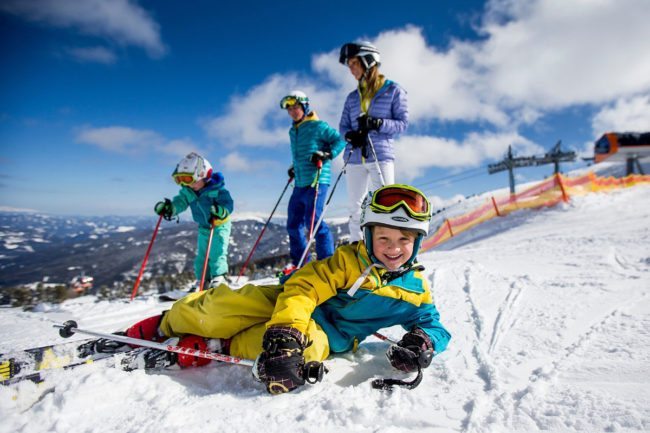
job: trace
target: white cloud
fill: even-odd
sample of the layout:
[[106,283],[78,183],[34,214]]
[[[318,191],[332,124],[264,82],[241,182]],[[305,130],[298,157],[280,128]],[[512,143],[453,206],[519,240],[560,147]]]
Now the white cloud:
[[123,153],[127,153],[140,152],[148,148],[160,145],[164,142],[163,138],[156,132],[148,130],[139,130],[127,127],[117,126],[112,127],[94,128],[86,127],[81,129],[76,136],[76,141],[82,143],[91,144],[108,151]]
[[274,75],[265,82],[253,88],[244,95],[236,95],[232,97],[225,115],[203,121],[203,126],[209,136],[219,140],[227,147],[248,146],[273,147],[288,140],[287,133],[289,122],[282,118],[287,116],[279,107],[280,98],[289,91],[295,80],[290,77],[285,77]]
[[512,146],[514,150],[523,154],[544,153],[543,148],[531,142],[517,133],[511,132],[509,133],[486,133],[480,134],[474,133],[468,134],[462,142],[450,139],[426,136],[405,136],[395,142],[396,164],[396,177],[410,181],[424,174],[427,169],[432,167],[453,168],[470,167],[479,165],[484,160],[493,160],[501,158],[507,150],[508,146]]
[[205,155],[206,153],[197,146],[192,140],[188,138],[182,139],[174,139],[166,142],[158,147],[160,151],[170,155],[176,156],[180,158],[184,157],[191,152],[196,152],[200,154]]
[[123,45],[132,45],[144,48],[151,57],[162,57],[167,49],[161,41],[159,24],[141,7],[133,1],[129,0],[5,0],[0,3],[0,10],[17,15],[31,21],[39,22],[56,27],[73,28],[84,34],[105,38]]
[[[368,39],[379,47],[382,57],[382,73],[401,84],[408,92],[411,123],[409,131],[396,142],[398,169],[411,178],[434,166],[456,167],[477,165],[486,159],[500,157],[511,142],[522,152],[542,150],[515,132],[519,126],[533,124],[548,114],[575,107],[613,105],[594,119],[594,123],[608,122],[612,109],[621,115],[627,110],[629,119],[644,119],[646,102],[636,100],[634,95],[645,94],[650,90],[650,0],[493,0],[487,4],[483,20],[476,30],[482,38],[475,40],[453,40],[444,48],[430,46],[420,28],[411,26],[383,32]],[[346,67],[338,63],[338,46],[326,52],[314,54],[311,64],[312,73],[302,77],[294,73],[275,74],[246,94],[234,96],[225,114],[207,121],[205,125],[211,136],[231,146],[276,146],[287,142],[288,117],[276,107],[279,100],[290,89],[299,88],[307,92],[322,118],[337,129],[344,98],[355,86],[354,80]],[[441,137],[423,136],[432,121],[477,123],[481,130],[494,129],[493,133],[469,134],[461,143]],[[405,147],[415,146],[422,152],[414,155],[404,151]],[[432,149],[441,153],[434,155],[426,153]]]
[[622,98],[604,108],[594,116],[592,127],[595,138],[606,132],[614,131],[619,132],[646,132],[650,131],[650,93],[629,98]]
[[485,42],[477,44],[465,44],[474,70],[483,71],[483,89],[489,97],[505,106],[510,105],[554,109],[580,104],[597,104],[650,89],[650,25],[650,2],[643,0],[540,0],[517,2],[500,0],[490,2],[482,30],[487,38]]
[[286,111],[281,109],[279,105],[280,100],[292,90],[299,89],[305,92],[309,97],[312,108],[318,113],[319,117],[338,130],[338,118],[343,102],[337,98],[337,94],[322,88],[312,78],[303,78],[290,74],[285,76],[279,75],[274,75],[270,77],[263,83],[253,88],[243,95],[234,95],[229,102],[226,114],[213,118],[204,120],[202,124],[208,136],[217,139],[227,147],[233,148],[238,146],[271,147],[285,145],[289,142],[288,131],[291,125],[291,120]]
[[168,140],[157,132],[150,130],[142,130],[121,126],[100,127],[102,128],[84,127],[79,129],[76,134],[76,142],[95,146],[107,151],[112,152],[128,154],[132,154],[157,152],[181,158],[193,151],[203,154],[206,153],[201,149],[189,138],[177,139]]
[[257,159],[247,158],[238,152],[231,152],[219,160],[219,167],[222,167],[230,172],[247,173],[255,172],[275,164],[274,162]]
[[66,50],[68,54],[80,61],[85,62],[91,62],[107,64],[112,64],[116,62],[117,58],[114,52],[102,46],[98,46],[94,47],[82,47],[70,48]]

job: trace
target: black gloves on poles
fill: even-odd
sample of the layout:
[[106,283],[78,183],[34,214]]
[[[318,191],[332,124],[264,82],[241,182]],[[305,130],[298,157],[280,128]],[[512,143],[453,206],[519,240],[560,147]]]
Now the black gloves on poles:
[[311,155],[310,160],[314,165],[318,165],[318,161],[324,162],[332,158],[330,157],[332,156],[330,152],[320,150],[315,152]]
[[353,148],[362,148],[366,146],[367,142],[367,133],[359,131],[348,131],[345,135],[345,140],[350,143]]
[[166,198],[164,200],[157,203],[154,208],[156,214],[161,215],[167,220],[171,219],[173,215],[173,205],[170,199]]
[[435,354],[433,345],[428,335],[421,328],[417,328],[405,334],[401,341],[389,348],[386,355],[392,366],[399,370],[406,372],[414,372],[421,368],[427,368],[431,363],[432,359]]
[[375,118],[367,115],[368,114],[364,114],[357,118],[360,131],[364,131],[379,130],[383,123],[383,119],[379,118]]

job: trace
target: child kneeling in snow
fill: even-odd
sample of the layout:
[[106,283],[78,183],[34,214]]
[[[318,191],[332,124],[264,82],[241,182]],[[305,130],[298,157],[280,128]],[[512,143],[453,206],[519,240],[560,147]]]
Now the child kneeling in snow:
[[[254,374],[272,395],[290,391],[313,379],[313,369],[319,370],[316,381],[322,377],[322,362],[331,354],[355,350],[359,342],[382,328],[401,325],[408,331],[397,345],[388,348],[387,357],[393,367],[406,372],[413,372],[429,366],[434,355],[445,350],[451,336],[442,325],[427,282],[419,272],[424,268],[414,263],[422,240],[428,231],[431,214],[430,204],[422,192],[410,186],[397,184],[382,187],[366,198],[362,206],[361,226],[364,232],[364,240],[339,247],[331,257],[305,265],[281,286],[259,286],[250,284],[234,291],[223,284],[205,291],[191,294],[176,302],[171,309],[160,315],[143,320],[126,330],[129,337],[160,341],[170,337],[181,337],[178,346],[217,351],[237,357],[256,359]],[[184,367],[207,364],[210,360],[148,349],[144,365],[153,366],[177,364]]]

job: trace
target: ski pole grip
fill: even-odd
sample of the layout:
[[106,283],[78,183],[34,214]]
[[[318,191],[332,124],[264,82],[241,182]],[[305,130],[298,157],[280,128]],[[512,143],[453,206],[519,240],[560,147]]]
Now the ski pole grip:
[[71,320],[64,322],[63,325],[54,325],[54,327],[59,328],[59,335],[64,338],[68,338],[75,334],[78,324],[74,320]]

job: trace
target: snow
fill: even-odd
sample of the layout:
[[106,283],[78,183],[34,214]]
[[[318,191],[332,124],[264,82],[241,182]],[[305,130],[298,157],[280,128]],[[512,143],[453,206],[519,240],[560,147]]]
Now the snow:
[[115,232],[120,233],[128,232],[132,231],[136,229],[134,226],[120,226],[115,229]]
[[[128,373],[100,362],[68,371],[53,371],[41,386],[30,383],[0,388],[0,432],[123,432],[127,431],[322,432],[532,432],[625,432],[650,430],[650,272],[650,186],[639,186],[625,190],[573,198],[569,204],[537,211],[522,211],[488,222],[419,257],[432,284],[441,319],[453,336],[447,351],[435,357],[420,386],[412,390],[398,389],[390,393],[373,390],[369,382],[378,377],[412,378],[392,370],[383,354],[389,345],[373,337],[360,344],[358,352],[335,356],[326,362],[330,372],[323,382],[286,395],[270,396],[252,378],[248,367],[215,363],[204,368],[152,373],[137,371]],[[14,309],[0,309],[0,352],[61,341],[52,325],[74,318],[80,327],[109,333],[120,329],[171,306],[151,297],[130,302],[98,302],[90,296],[31,312]],[[404,330],[392,327],[381,332],[398,340]]]

